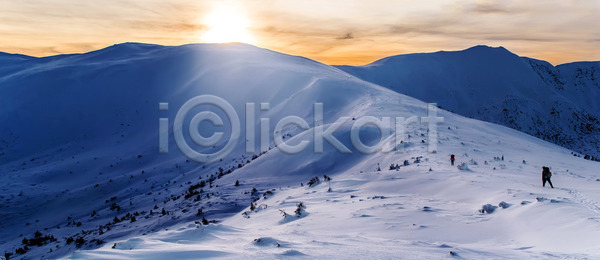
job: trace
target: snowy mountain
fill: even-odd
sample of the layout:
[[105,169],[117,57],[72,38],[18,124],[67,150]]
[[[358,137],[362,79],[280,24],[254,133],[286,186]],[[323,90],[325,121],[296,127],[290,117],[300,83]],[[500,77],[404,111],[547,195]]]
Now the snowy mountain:
[[600,158],[600,106],[600,62],[579,62],[554,66],[547,62],[518,56],[501,47],[476,46],[462,51],[413,54],[388,57],[364,66],[336,66],[355,76],[427,102],[437,102],[441,107],[462,115],[507,126],[573,150],[582,154]]
[[[427,104],[376,84],[366,82],[336,68],[306,59],[242,44],[163,46],[127,42],[89,53],[38,58],[5,54],[0,55],[0,203],[0,251],[13,258],[82,258],[145,259],[219,257],[239,258],[244,257],[278,258],[284,256],[367,258],[440,258],[446,256],[474,258],[565,258],[593,258],[600,255],[595,239],[600,233],[600,174],[595,170],[599,163],[572,156],[571,151],[506,127],[439,110],[445,122],[439,125],[436,153],[428,153],[428,127],[423,124],[408,125],[398,152],[364,154],[353,149],[351,154],[341,153],[325,140],[323,153],[313,152],[315,130],[334,126],[337,118],[350,117],[333,135],[346,147],[351,147],[352,125],[364,116],[385,117],[427,117]],[[178,150],[170,123],[169,154],[159,154],[159,118],[175,119],[179,108],[198,95],[215,95],[229,102],[243,121],[247,103],[254,102],[257,116],[253,121],[257,129],[264,118],[270,118],[269,132],[273,133],[277,121],[287,116],[296,116],[308,122],[308,129],[290,126],[281,130],[288,146],[307,141],[309,148],[297,154],[286,154],[269,142],[270,149],[261,154],[258,130],[254,153],[246,153],[246,128],[242,127],[242,136],[230,155],[212,164],[199,164],[187,158]],[[368,126],[359,132],[361,141],[372,146],[382,136],[377,129]],[[232,122],[225,122],[223,127],[203,123],[198,130],[205,137],[218,130],[231,135]],[[540,187],[540,172],[543,165],[552,166],[554,189]],[[323,102],[323,124],[314,124],[314,102]],[[213,152],[226,145],[223,139],[212,148],[193,147],[196,151]],[[191,112],[211,111],[223,117],[223,112],[211,106],[201,106]],[[459,168],[449,165],[449,154],[456,154]],[[159,111],[160,102],[168,102],[168,111]],[[382,143],[393,145],[395,136],[389,136]],[[259,109],[262,102],[268,102],[269,108]],[[184,119],[193,122],[193,112]]]

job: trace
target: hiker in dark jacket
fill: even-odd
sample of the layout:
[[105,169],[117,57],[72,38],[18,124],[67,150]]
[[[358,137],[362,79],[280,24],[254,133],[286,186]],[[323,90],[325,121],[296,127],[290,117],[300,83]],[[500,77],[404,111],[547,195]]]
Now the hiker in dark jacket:
[[549,167],[543,166],[542,176],[543,186],[544,188],[547,181],[553,189],[554,188],[552,183],[550,179],[551,179],[552,173],[550,171]]
[[455,155],[453,154],[451,154],[450,157],[451,165],[454,166],[455,159]]

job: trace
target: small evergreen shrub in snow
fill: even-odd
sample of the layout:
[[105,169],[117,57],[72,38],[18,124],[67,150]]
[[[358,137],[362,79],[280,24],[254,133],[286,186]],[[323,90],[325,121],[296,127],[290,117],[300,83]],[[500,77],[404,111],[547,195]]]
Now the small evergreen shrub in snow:
[[75,240],[75,244],[77,248],[79,248],[85,243],[85,239],[83,237],[79,237]]
[[498,207],[505,209],[511,206],[512,205],[506,202],[503,201],[499,203]]
[[280,223],[285,223],[294,219],[302,217],[306,215],[307,214],[305,211],[306,207],[303,202],[299,202],[301,203],[298,203],[293,215],[288,214],[288,213],[281,209],[279,209],[280,213],[282,214],[283,220],[280,221]]
[[469,170],[468,165],[464,162],[460,163],[457,167],[458,169],[463,171],[467,171]]
[[394,164],[392,163],[389,168],[389,170],[397,170],[401,167],[397,164]]
[[309,187],[312,187],[317,185],[321,182],[319,178],[316,176],[312,178],[311,178],[308,183],[307,183]]
[[112,203],[110,207],[110,210],[116,211],[120,211],[121,210],[120,205],[119,207],[116,203]]
[[295,211],[295,215],[298,217],[302,216],[304,212],[305,207],[306,208],[304,204],[302,203],[304,202],[300,202],[301,203],[297,204],[297,207]]
[[41,232],[37,231],[36,231],[33,238],[29,239],[25,238],[22,241],[23,244],[27,246],[43,246],[50,242],[54,242],[57,240],[51,235],[46,235],[44,236]]
[[263,198],[266,199],[267,199],[267,196],[269,196],[273,194],[273,192],[268,190],[268,192],[267,190],[264,194],[263,192]]
[[17,254],[21,255],[26,253],[26,252],[30,249],[26,246],[22,248],[18,248],[16,251],[16,255]]
[[497,207],[490,204],[485,204],[487,205],[483,205],[482,209],[479,210],[480,213],[486,213],[490,214],[494,212]]

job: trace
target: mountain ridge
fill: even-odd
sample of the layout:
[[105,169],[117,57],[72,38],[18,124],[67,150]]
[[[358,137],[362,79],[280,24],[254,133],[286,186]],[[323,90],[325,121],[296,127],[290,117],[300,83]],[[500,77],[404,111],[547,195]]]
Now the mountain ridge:
[[501,47],[476,46],[462,51],[401,55],[388,57],[364,66],[335,66],[359,78],[428,102],[437,102],[444,108],[463,115],[504,125],[564,146],[589,157],[600,158],[600,131],[598,98],[600,98],[600,62],[575,62],[555,66],[545,61],[519,56]]

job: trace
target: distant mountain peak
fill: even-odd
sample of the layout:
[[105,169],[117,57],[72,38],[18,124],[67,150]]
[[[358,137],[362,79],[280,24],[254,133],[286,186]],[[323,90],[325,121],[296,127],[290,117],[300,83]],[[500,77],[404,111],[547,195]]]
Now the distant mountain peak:
[[495,47],[484,45],[477,45],[463,50],[445,51],[445,50],[434,52],[413,53],[396,55],[383,58],[365,66],[381,65],[390,62],[395,62],[400,59],[422,57],[426,56],[433,57],[437,56],[458,55],[464,55],[473,56],[484,59],[491,56],[498,57],[504,57],[518,58],[518,55],[515,54],[502,46]]
[[486,45],[475,45],[475,46],[465,49],[465,51],[468,50],[491,50],[489,49],[496,50],[501,50],[508,51],[507,49],[502,46],[495,47]]

